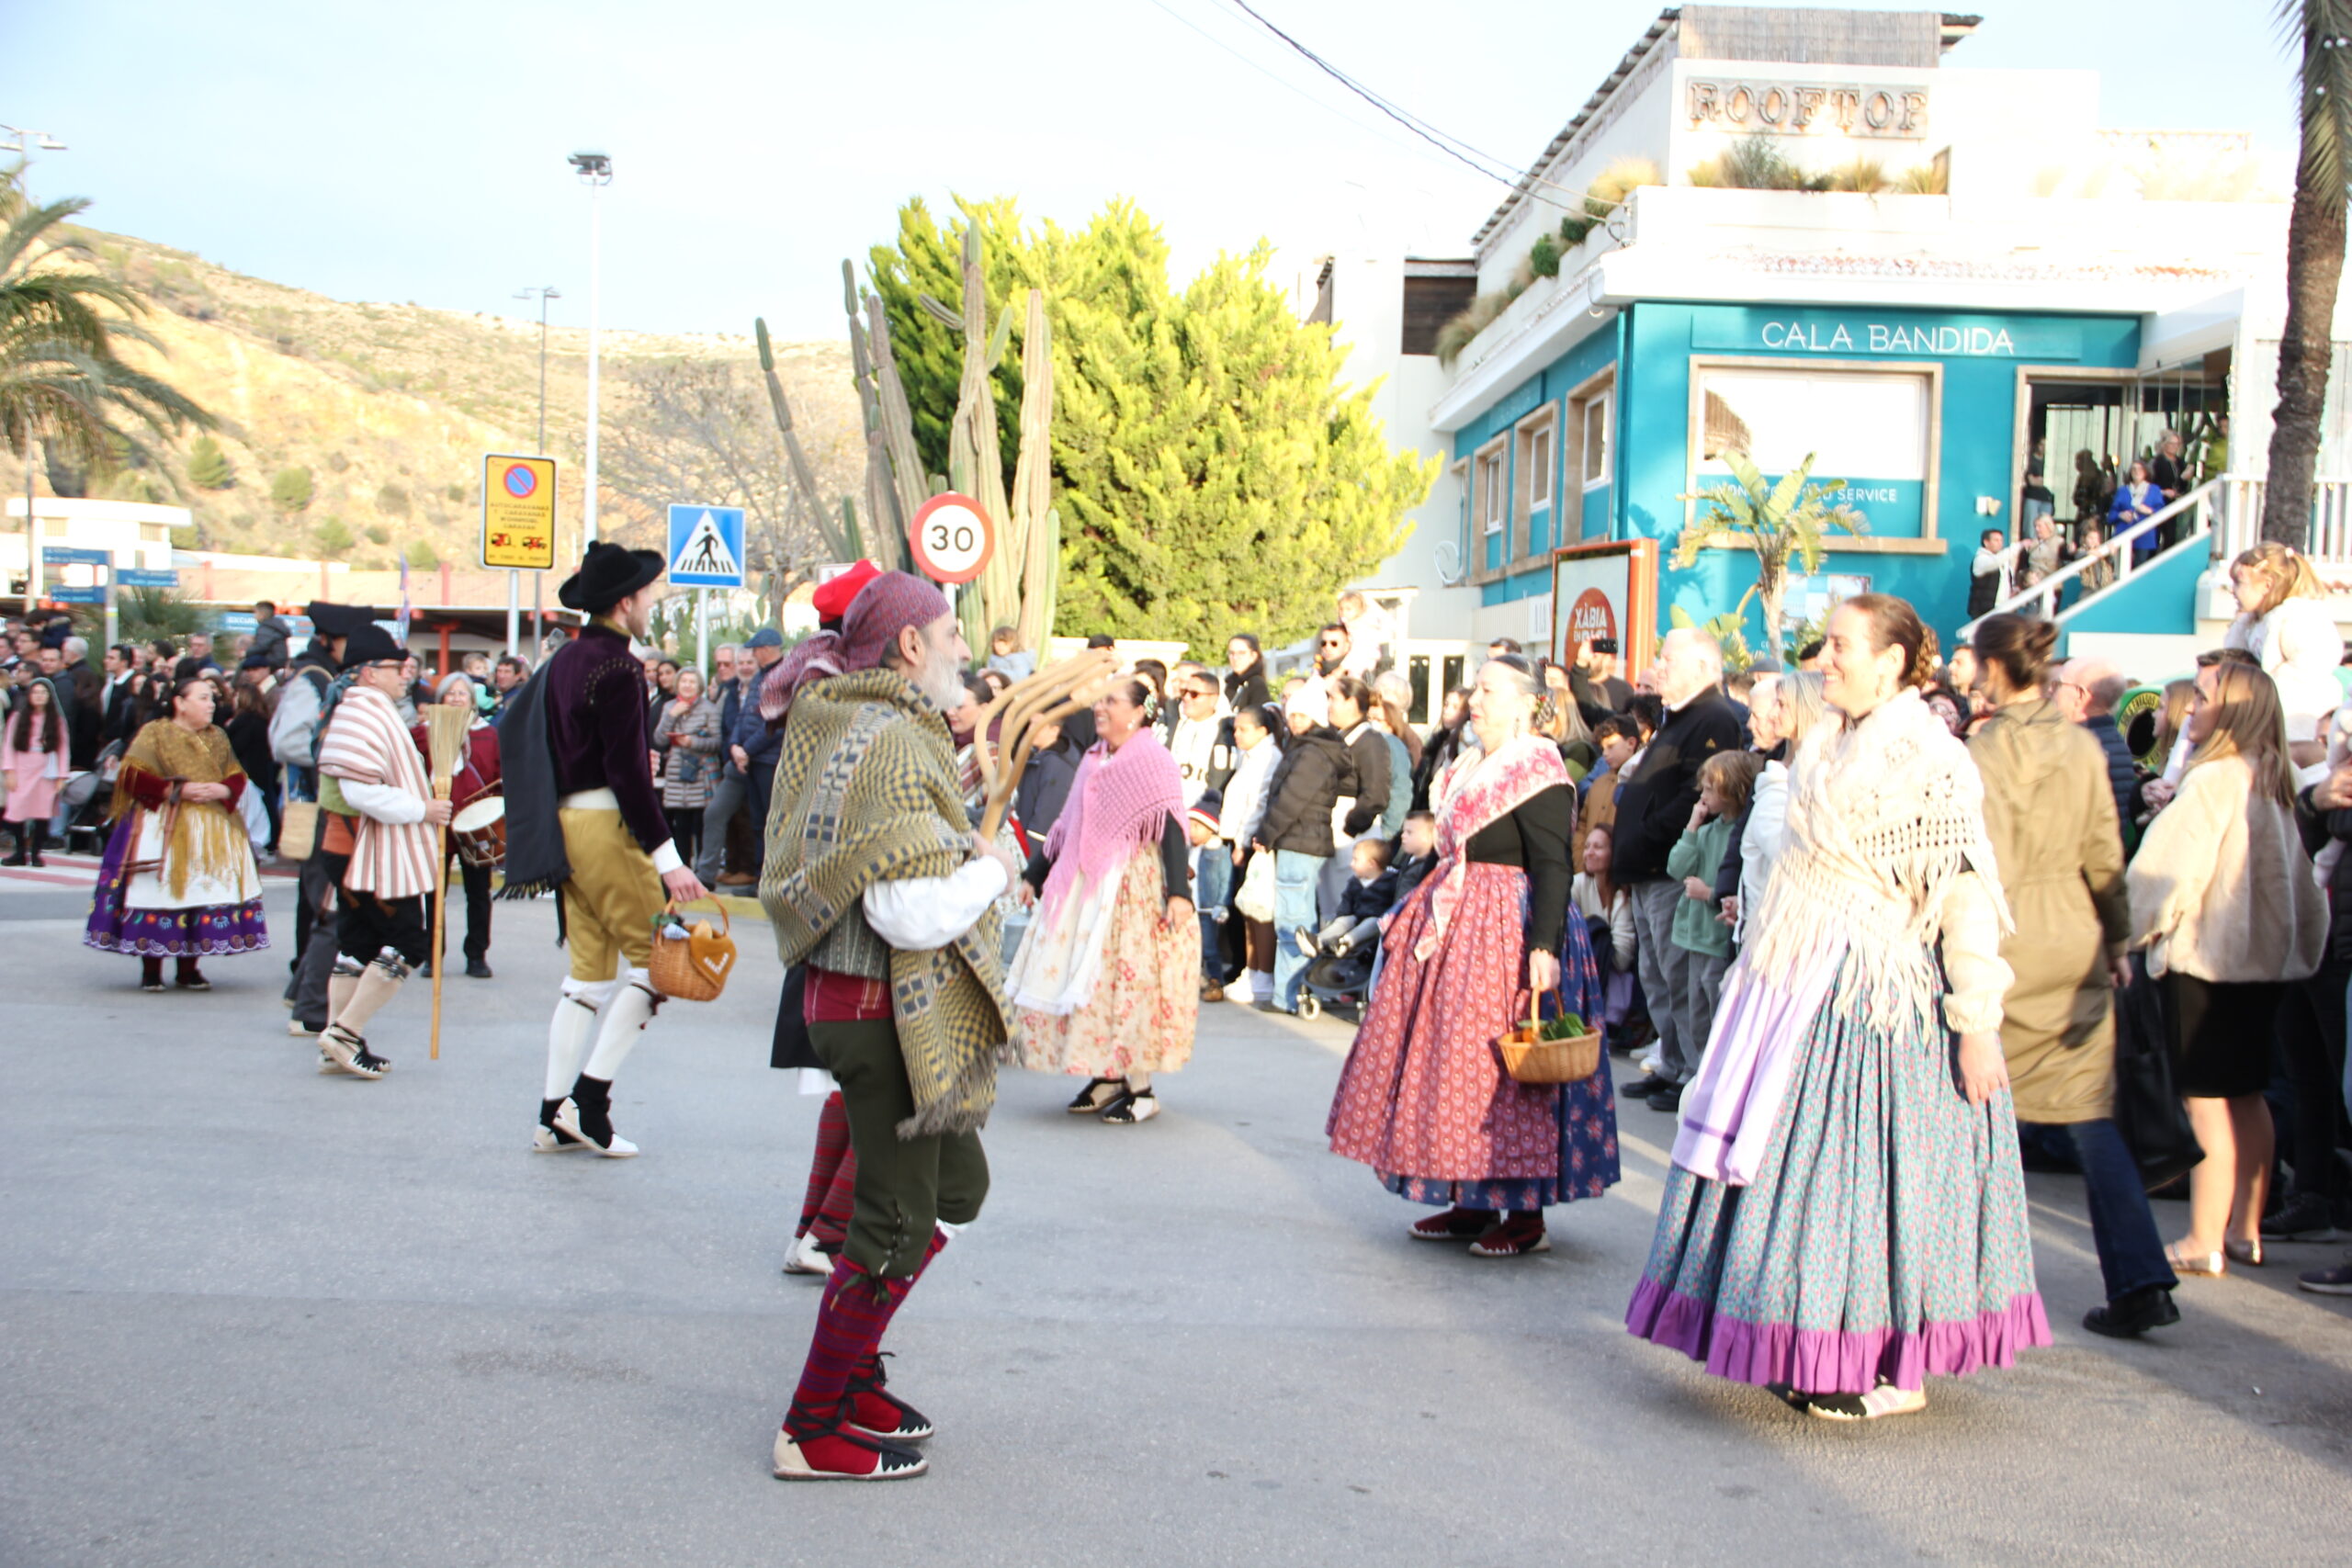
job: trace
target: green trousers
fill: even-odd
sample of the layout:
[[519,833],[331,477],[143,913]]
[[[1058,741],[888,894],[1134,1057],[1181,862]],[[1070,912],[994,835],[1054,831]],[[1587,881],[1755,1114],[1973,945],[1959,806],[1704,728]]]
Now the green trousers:
[[905,1278],[917,1271],[939,1221],[961,1226],[978,1218],[989,1188],[989,1171],[979,1138],[974,1132],[902,1139],[896,1129],[915,1111],[894,1022],[810,1022],[809,1043],[841,1087],[857,1165],[853,1215],[844,1247],[845,1257],[876,1278]]

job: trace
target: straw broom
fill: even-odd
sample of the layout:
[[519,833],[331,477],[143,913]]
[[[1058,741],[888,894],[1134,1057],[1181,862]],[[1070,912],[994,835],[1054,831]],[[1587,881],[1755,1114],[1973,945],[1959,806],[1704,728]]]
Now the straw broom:
[[[435,703],[423,709],[426,724],[431,777],[435,799],[447,802],[451,797],[454,774],[466,745],[466,738],[472,716],[469,708]],[[435,884],[432,927],[434,957],[430,1058],[437,1061],[441,1029],[443,983],[446,967],[446,904],[448,842],[445,829],[436,829]]]
[[[992,841],[1001,825],[1040,727],[1057,722],[1093,704],[1112,684],[1119,660],[1110,649],[1091,649],[1044,669],[1009,687],[986,707],[975,728],[975,747],[986,784],[986,807],[979,832]],[[1000,717],[1003,720],[993,741],[989,732]]]

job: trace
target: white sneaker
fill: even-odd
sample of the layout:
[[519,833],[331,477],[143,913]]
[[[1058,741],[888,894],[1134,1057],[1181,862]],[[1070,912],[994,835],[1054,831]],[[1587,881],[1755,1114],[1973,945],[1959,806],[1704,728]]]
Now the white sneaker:
[[781,1270],[788,1274],[825,1277],[831,1274],[833,1265],[833,1258],[819,1247],[813,1234],[803,1234],[794,1241],[785,1257]]

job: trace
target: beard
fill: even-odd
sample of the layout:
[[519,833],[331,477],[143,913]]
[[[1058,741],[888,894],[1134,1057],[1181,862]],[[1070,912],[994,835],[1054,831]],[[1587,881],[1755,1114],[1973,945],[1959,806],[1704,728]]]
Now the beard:
[[964,702],[966,691],[957,661],[949,648],[926,646],[923,666],[910,677],[918,690],[944,713],[953,711]]

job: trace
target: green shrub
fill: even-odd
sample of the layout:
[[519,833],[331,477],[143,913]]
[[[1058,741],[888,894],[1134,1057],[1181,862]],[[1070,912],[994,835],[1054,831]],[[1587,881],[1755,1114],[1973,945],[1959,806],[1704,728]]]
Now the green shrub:
[[440,564],[440,558],[435,547],[429,539],[419,538],[410,542],[402,547],[411,570],[422,570],[436,569]]
[[391,531],[385,525],[379,524],[368,526],[364,531],[365,536],[372,543],[379,545],[390,545],[391,538]]
[[212,435],[206,434],[198,436],[191,447],[187,464],[187,476],[190,482],[201,489],[219,491],[232,488],[237,480],[234,470],[226,455]]
[[1557,277],[1560,268],[1562,247],[1558,237],[1549,232],[1538,236],[1534,242],[1528,257],[1529,268],[1535,277]]
[[306,511],[316,496],[311,472],[306,468],[290,468],[279,471],[273,479],[270,492],[272,502],[281,513],[291,514]]
[[407,517],[411,509],[411,498],[406,489],[395,482],[387,482],[379,488],[375,496],[375,508],[381,514]]
[[337,516],[330,515],[323,519],[312,532],[312,538],[322,553],[331,556],[339,556],[351,549],[356,541],[346,525]]

